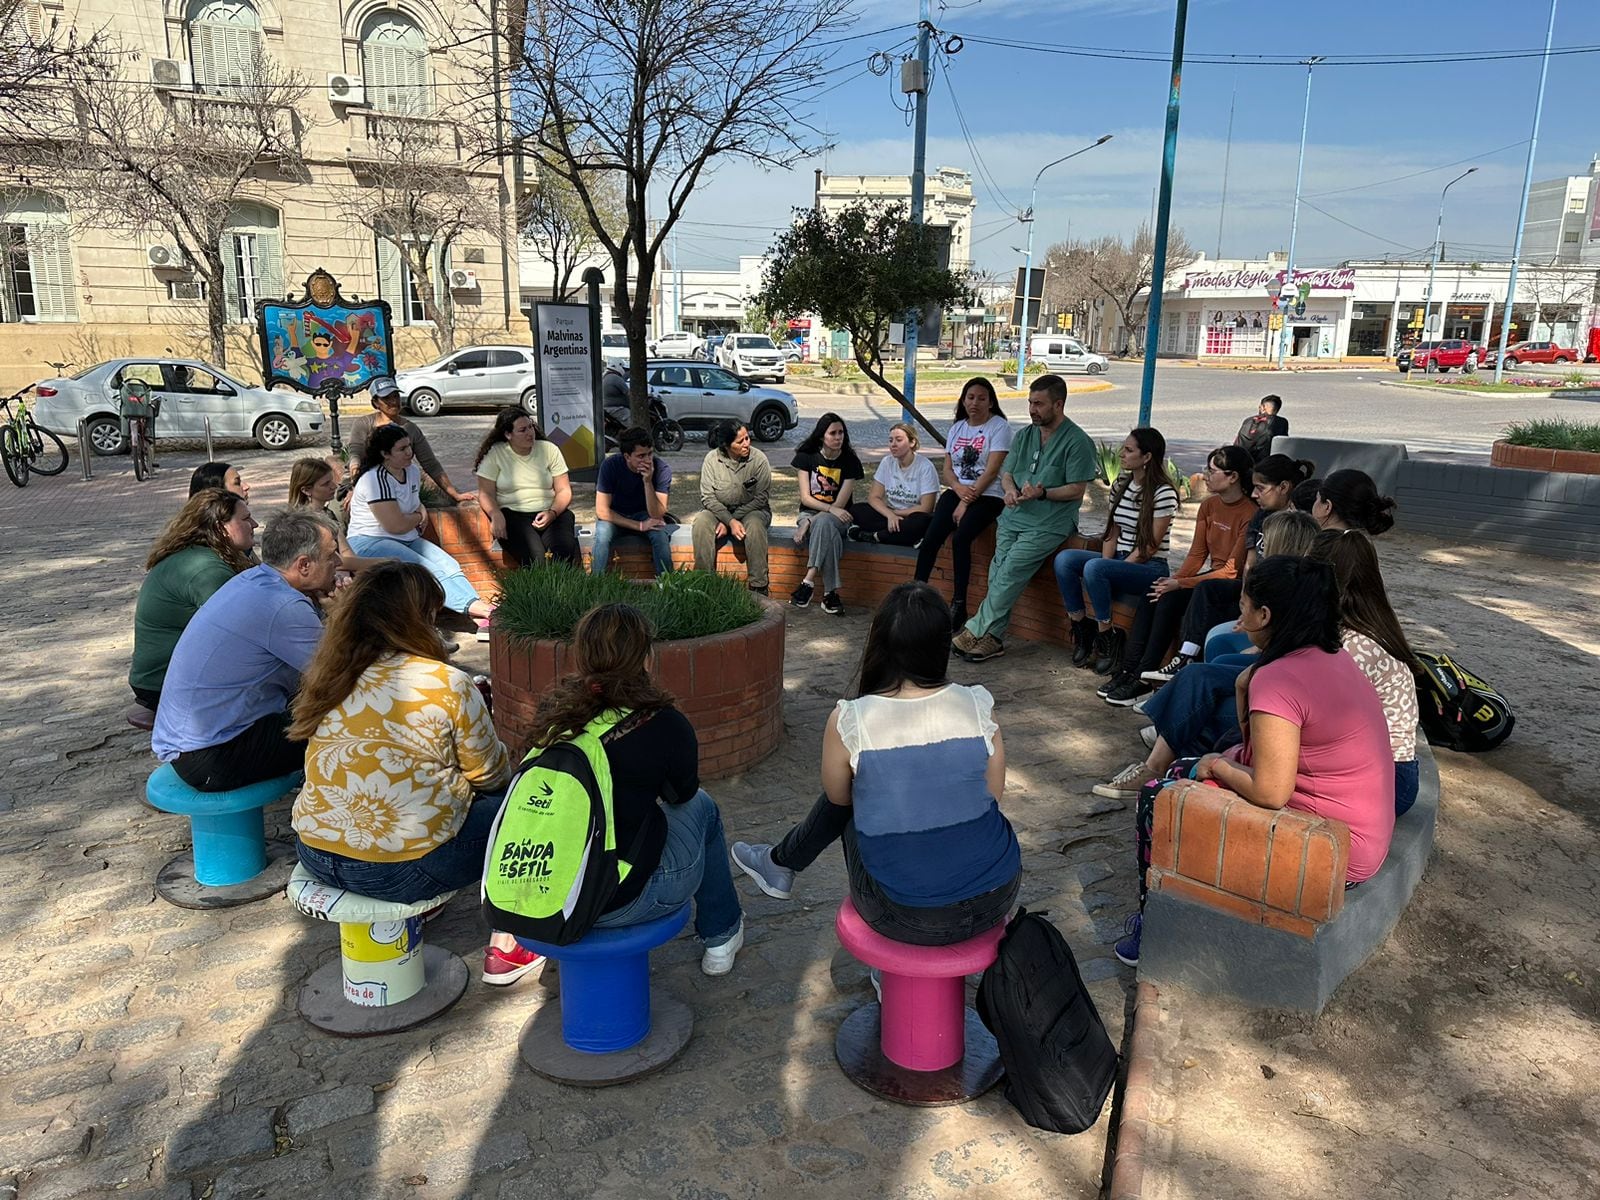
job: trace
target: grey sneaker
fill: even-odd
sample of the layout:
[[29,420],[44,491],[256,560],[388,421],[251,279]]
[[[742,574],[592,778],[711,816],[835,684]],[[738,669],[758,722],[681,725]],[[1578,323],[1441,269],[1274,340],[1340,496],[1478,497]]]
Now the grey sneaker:
[[1141,739],[1147,748],[1153,749],[1159,737],[1156,725],[1148,725],[1141,729],[1140,734]]
[[1151,776],[1144,760],[1129,765],[1105,783],[1093,785],[1092,794],[1113,799],[1136,799],[1144,782]]
[[710,976],[721,976],[731,972],[736,954],[744,943],[744,926],[742,917],[730,941],[715,947],[707,947],[703,954],[701,966],[703,974]]
[[753,879],[764,893],[776,899],[787,900],[791,898],[795,872],[774,863],[771,858],[772,846],[768,844],[749,844],[742,842],[734,842],[730,849],[733,864]]

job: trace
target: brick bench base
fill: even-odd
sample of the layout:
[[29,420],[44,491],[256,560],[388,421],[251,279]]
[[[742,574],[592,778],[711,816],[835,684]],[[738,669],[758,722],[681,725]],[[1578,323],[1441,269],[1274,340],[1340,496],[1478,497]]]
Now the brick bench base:
[[[495,590],[495,576],[504,566],[491,544],[486,519],[474,506],[430,511],[429,536],[455,557],[474,586],[487,596]],[[874,608],[892,588],[913,578],[917,553],[914,548],[849,542],[844,556],[842,597],[848,607]],[[1070,646],[1069,631],[1051,562],[1048,558],[1027,586],[1013,610],[1007,637]],[[769,532],[770,594],[782,603],[806,573],[806,550],[792,545],[793,526],[774,525]],[[642,539],[622,538],[613,543],[612,568],[632,578],[649,578],[652,569],[648,546]],[[968,607],[974,612],[987,591],[987,571],[993,552],[994,534],[991,528],[974,543]],[[686,523],[675,528],[672,540],[673,566],[683,569],[694,566],[690,530]],[[952,586],[949,551],[946,547],[930,582],[948,597]],[[743,551],[726,546],[719,554],[718,571],[744,574]],[[1131,630],[1134,611],[1132,601],[1119,599],[1114,606],[1114,623]],[[592,537],[591,526],[582,526],[579,540],[587,565]],[[1064,541],[1062,547],[1089,548],[1095,544],[1080,535]]]
[[1438,768],[1426,742],[1418,742],[1420,785],[1415,805],[1397,823],[1386,862],[1374,877],[1348,893],[1343,888],[1350,834],[1342,823],[1287,810],[1265,811],[1224,790],[1191,783],[1166,789],[1158,800],[1152,838],[1152,861],[1141,942],[1139,979],[1228,995],[1250,1004],[1320,1012],[1338,985],[1376,950],[1397,923],[1431,855],[1439,798]]

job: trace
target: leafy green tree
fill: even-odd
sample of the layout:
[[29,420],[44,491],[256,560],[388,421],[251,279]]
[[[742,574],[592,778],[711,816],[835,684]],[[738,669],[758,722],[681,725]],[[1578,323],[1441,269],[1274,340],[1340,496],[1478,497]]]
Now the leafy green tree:
[[904,404],[904,392],[889,381],[882,356],[891,323],[905,321],[908,311],[965,306],[974,302],[968,279],[939,263],[937,236],[924,225],[910,222],[904,206],[859,202],[832,214],[814,210],[799,210],[794,225],[779,237],[769,252],[761,293],[754,301],[760,307],[788,318],[813,312],[827,327],[849,333],[856,362],[864,374],[898,402]]

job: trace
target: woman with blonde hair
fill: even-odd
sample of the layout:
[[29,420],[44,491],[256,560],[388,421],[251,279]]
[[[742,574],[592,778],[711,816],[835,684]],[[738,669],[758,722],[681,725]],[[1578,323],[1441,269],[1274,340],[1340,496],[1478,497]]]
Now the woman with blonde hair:
[[847,532],[851,540],[911,547],[919,542],[929,527],[939,490],[938,474],[931,461],[918,456],[919,438],[912,424],[901,422],[891,426],[888,441],[888,454],[877,467],[865,501],[849,505],[852,523]]
[[[377,899],[410,904],[480,881],[489,835],[511,772],[510,760],[495,731],[484,699],[468,674],[448,663],[433,624],[445,601],[442,587],[422,564],[384,560],[359,576],[334,603],[318,652],[291,707],[290,739],[306,741],[305,782],[292,807],[300,863],[321,882]],[[485,956],[483,981],[499,986],[514,983],[534,967],[539,957],[520,948],[508,934],[495,933]]]
[[387,559],[359,557],[350,546],[344,532],[344,512],[333,502],[339,483],[338,473],[329,458],[303,457],[294,463],[290,473],[288,509],[307,508],[329,518],[336,534],[341,562],[341,572],[354,572],[367,570]]
[[695,932],[705,946],[700,969],[709,976],[728,974],[744,941],[742,911],[733,882],[720,812],[714,800],[701,788],[698,772],[698,743],[694,728],[648,673],[654,630],[645,614],[629,604],[615,603],[594,607],[577,622],[572,638],[574,671],[546,693],[535,715],[532,754],[578,734],[600,715],[613,712],[621,717],[603,743],[612,775],[615,843],[627,869],[597,927],[607,928],[639,924],[662,918],[693,899]]
[[212,487],[192,495],[154,543],[146,563],[147,575],[140,589],[134,617],[134,646],[128,681],[138,704],[153,711],[157,707],[170,659],[179,638],[199,607],[230,578],[254,565],[252,554],[256,524],[245,498],[234,492]]

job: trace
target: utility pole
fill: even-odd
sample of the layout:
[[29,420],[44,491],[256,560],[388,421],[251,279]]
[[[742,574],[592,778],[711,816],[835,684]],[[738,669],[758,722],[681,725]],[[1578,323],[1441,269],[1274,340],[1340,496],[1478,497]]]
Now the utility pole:
[[1501,334],[1493,381],[1502,382],[1506,347],[1509,337],[1517,283],[1519,262],[1534,167],[1535,157],[1558,0],[1551,0],[1544,55],[1541,59],[1539,83],[1530,139],[1506,296],[1501,317]]
[[[915,59],[902,64],[901,93],[915,93],[914,138],[914,157],[911,181],[910,222],[916,225],[923,225],[925,205],[925,173],[928,95],[930,83],[930,0],[919,0],[919,18]],[[905,315],[904,328],[903,421],[909,422],[914,419],[916,388],[916,362],[921,311],[913,308]]]
[[1442,254],[1442,225],[1446,194],[1451,187],[1478,169],[1474,166],[1448,182],[1441,192],[1436,229],[1436,236],[1431,257],[1427,292],[1424,311],[1424,333],[1431,333],[1430,327],[1436,270]]
[[1138,425],[1148,426],[1151,418],[1160,317],[1165,276],[1179,118],[1180,94],[1188,0],[1177,0],[1173,44],[1169,97],[1167,109],[1157,217],[1154,232],[1152,275],[1147,310],[1146,346],[1142,374]]
[[682,318],[682,269],[679,254],[677,231],[675,227],[672,236],[673,294],[673,317],[672,330],[679,330],[683,329]]
[[[1029,313],[1029,304],[1031,289],[1031,265],[1034,229],[1034,212],[1038,185],[1042,176],[1048,169],[1097,147],[1110,140],[1113,135],[1107,133],[1091,144],[1046,164],[1039,169],[1033,182],[1029,207],[1021,219],[1027,224],[1028,230],[1023,277],[1021,316],[1016,387],[1020,390],[1024,388],[1024,376],[1028,353],[1028,339],[1030,330]],[[1041,318],[1044,299],[1044,289],[1041,285],[1040,294]]]
[[[1303,180],[1303,169],[1308,125],[1312,75],[1314,66],[1324,60],[1326,56],[1314,56],[1302,61],[1307,68],[1307,72],[1302,127],[1300,143],[1285,283],[1285,289],[1295,288],[1295,251],[1299,210]],[[1284,369],[1288,340],[1288,304],[1286,298],[1282,310],[1283,323],[1279,331],[1278,358],[1278,369]]]

